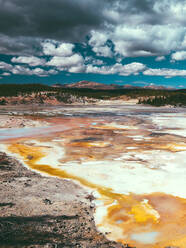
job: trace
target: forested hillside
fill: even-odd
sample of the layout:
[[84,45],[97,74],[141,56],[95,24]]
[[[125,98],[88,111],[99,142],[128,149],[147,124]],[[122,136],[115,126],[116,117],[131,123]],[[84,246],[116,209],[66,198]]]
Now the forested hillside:
[[2,84],[0,87],[0,104],[6,104],[7,99],[13,97],[21,97],[22,104],[30,96],[32,96],[32,101],[37,100],[40,104],[45,103],[44,99],[55,99],[60,102],[69,103],[79,99],[81,103],[87,100],[85,99],[100,99],[104,100],[115,99],[122,99],[122,97],[126,97],[128,99],[138,99],[140,104],[148,104],[156,106],[170,105],[179,106],[186,106],[186,90],[169,90],[163,89],[159,90],[155,89],[134,88],[124,89],[115,89],[107,90],[99,89],[77,88],[60,88],[39,84]]

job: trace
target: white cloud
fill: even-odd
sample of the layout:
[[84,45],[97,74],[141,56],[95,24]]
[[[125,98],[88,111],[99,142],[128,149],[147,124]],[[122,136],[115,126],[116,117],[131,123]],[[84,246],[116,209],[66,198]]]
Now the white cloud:
[[47,71],[47,74],[55,75],[58,74],[58,71],[53,69],[51,69]]
[[91,37],[89,41],[89,45],[94,46],[92,47],[96,46],[97,47],[105,45],[105,43],[106,43],[108,39],[108,35],[102,32],[96,31],[92,30],[94,31],[91,31]]
[[31,70],[28,68],[18,65],[17,65],[14,67],[13,68],[11,71],[13,74],[24,75],[32,75],[32,70]]
[[123,25],[118,25],[110,35],[111,39],[115,46],[116,53],[120,54],[126,57],[149,56],[162,56],[162,54],[168,54],[172,50],[177,50],[181,46],[183,39],[183,34],[185,33],[186,29],[182,27],[177,27],[174,29],[170,24],[162,25],[153,25],[145,24],[136,26],[132,25],[128,25],[122,24]]
[[0,69],[2,70],[6,70],[4,71],[12,69],[14,67],[10,64],[6,63],[2,61],[0,61]]
[[40,68],[36,68],[32,70],[31,71],[32,76],[33,75],[42,76],[46,76],[48,73],[42,69]]
[[68,69],[69,72],[74,73],[81,73],[85,72],[85,66],[83,65],[79,65],[77,66],[73,66]]
[[5,76],[10,76],[12,74],[8,72],[5,72],[0,75]]
[[155,60],[157,61],[161,61],[165,60],[165,56],[158,56],[158,58],[157,56]]
[[[186,11],[185,7],[181,8],[182,4],[178,4],[171,0],[168,6],[166,1],[156,1],[153,5],[153,3],[146,7],[152,10],[152,12],[146,13],[135,12],[135,5],[133,11],[130,8],[124,12],[121,10],[127,8],[128,3],[124,4],[120,4],[114,9],[104,10],[112,15],[111,19],[115,20],[112,25],[106,25],[105,29],[90,32],[90,37],[89,44],[96,53],[99,56],[104,47],[111,48],[107,46],[107,41],[111,40],[114,45],[115,53],[127,57],[150,56],[162,56],[168,54],[172,51],[176,51],[182,49],[186,49],[186,25],[178,25],[178,23],[185,22],[183,11]],[[111,50],[109,54],[105,53],[105,57],[113,56]],[[146,4],[149,5],[147,3],[141,3],[141,7]],[[177,9],[173,9],[175,5]],[[140,2],[138,6],[140,6]]]
[[117,1],[118,5],[114,8],[107,10],[115,21],[115,26],[114,24],[108,36],[114,42],[116,52],[126,57],[147,56],[160,56],[168,54],[173,50],[177,50],[186,48],[186,24],[185,26],[186,0],[174,0],[166,1],[168,0],[145,1],[134,1]]
[[112,66],[104,66],[100,67],[91,65],[87,65],[86,72],[89,73],[109,74],[118,74],[124,76],[134,75],[138,75],[141,71],[145,70],[146,66],[145,65],[140,63],[134,62],[134,63],[123,65],[118,63]]
[[124,74],[129,75],[133,74],[135,75],[140,74],[138,73],[142,71],[147,67],[144,64],[136,62],[135,62],[128,64],[121,67],[121,70],[120,75],[126,75]]
[[45,77],[49,75],[54,75],[58,73],[57,71],[52,69],[47,71],[40,68],[36,68],[32,70],[31,69],[31,74],[34,75],[40,76],[41,77]]
[[102,65],[105,63],[100,59],[93,59],[95,58],[88,56],[90,57],[86,57],[84,61],[86,64],[98,65]]
[[[114,45],[115,53],[125,57],[152,56],[162,56],[168,54],[173,50],[177,50],[181,48],[186,47],[186,27],[175,23],[170,23],[170,19],[166,22],[158,24],[159,19],[156,23],[152,23],[151,22],[143,20],[148,17],[138,14],[131,14],[131,13],[123,18],[121,13],[120,17],[120,21],[115,24],[106,27],[105,30],[91,31],[91,37],[89,41],[89,45],[91,45],[93,50],[97,55],[101,56],[101,53],[103,53],[105,57],[111,57],[113,54],[111,50],[107,45],[107,41],[111,40]],[[162,11],[161,7],[166,9],[166,6],[162,5],[159,0],[159,5],[154,6],[157,13]],[[169,12],[167,15],[173,11],[167,7]]]
[[[168,6],[166,3],[168,2],[164,1],[165,8],[169,9],[168,10],[168,12],[170,16],[170,19],[172,16],[172,20],[173,24],[175,22],[179,23],[177,22],[181,23],[180,24],[185,22],[186,5],[184,4],[186,3],[185,0],[179,1],[177,1],[171,0]],[[159,4],[161,3],[160,1]]]
[[186,33],[185,35],[181,45],[181,49],[186,49]]
[[91,31],[91,36],[89,42],[88,42],[92,49],[96,54],[98,56],[108,57],[112,57],[113,55],[111,49],[106,43],[108,39],[108,34],[102,33],[104,32],[95,31]]
[[103,67],[94,66],[90,64],[86,66],[86,73],[90,73],[101,74],[110,74],[110,68],[109,67],[101,66]]
[[[70,43],[60,43],[53,40],[46,40],[48,41],[42,43],[43,51],[44,54],[50,56],[50,59],[47,63],[45,59],[41,59],[33,56],[29,57],[25,56],[15,57],[10,60],[15,63],[22,63],[27,64],[31,66],[36,66],[40,65],[45,66],[55,67],[61,71],[65,71],[65,70],[70,72],[79,73],[84,71],[84,60],[82,56],[78,54],[73,52],[74,45]],[[28,68],[16,65],[18,66],[13,67],[12,73],[14,74],[27,75],[32,75],[45,76],[51,74],[57,74],[57,71],[53,69],[46,71],[40,68],[36,68],[32,70]]]
[[13,74],[20,75],[35,75],[41,77],[45,77],[51,74],[53,74],[53,75],[57,73],[57,71],[55,70],[51,70],[47,71],[42,69],[43,68],[38,68],[30,69],[23,66],[17,65],[16,66],[15,65],[11,71]]
[[171,56],[172,60],[186,60],[186,51],[180,51],[173,53]]
[[104,63],[102,60],[98,59],[94,59],[92,62],[93,65],[103,65]]
[[109,47],[105,45],[106,46],[100,46],[96,47],[96,46],[91,49],[96,53],[97,56],[109,57],[112,57],[113,55],[112,51],[111,51],[110,47]]
[[68,43],[61,43],[54,41],[50,41],[52,40],[44,42],[42,44],[43,48],[43,52],[45,55],[54,56],[68,57],[73,55],[74,44]]
[[15,63],[19,63],[28,64],[29,66],[33,66],[34,68],[34,66],[43,65],[41,66],[45,65],[46,62],[45,59],[43,59],[33,56],[21,56],[17,57],[13,57],[11,60],[11,62]]
[[47,64],[48,66],[52,66],[56,67],[60,70],[64,70],[68,69],[67,70],[72,67],[78,67],[83,65],[84,61],[82,56],[78,54],[73,54],[73,55],[68,57],[64,57],[54,56]]
[[186,70],[169,69],[168,68],[158,69],[152,69],[150,68],[146,70],[142,73],[145,75],[156,76],[163,76],[168,78],[178,76],[184,76],[185,78],[186,74]]

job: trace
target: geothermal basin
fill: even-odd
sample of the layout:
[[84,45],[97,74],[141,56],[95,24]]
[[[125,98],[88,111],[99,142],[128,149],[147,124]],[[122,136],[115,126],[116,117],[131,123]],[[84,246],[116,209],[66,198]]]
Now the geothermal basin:
[[[157,108],[140,106],[114,105],[106,106],[71,106],[40,109],[32,115],[28,110],[14,112],[14,117],[24,115],[28,122],[36,122],[36,125],[10,128],[2,126],[0,130],[0,150],[18,159],[26,167],[42,174],[72,180],[89,190],[94,197],[95,211],[94,216],[97,228],[101,232],[109,239],[140,248],[162,248],[170,246],[186,247],[186,154],[186,108]],[[7,116],[11,113],[2,113]]]

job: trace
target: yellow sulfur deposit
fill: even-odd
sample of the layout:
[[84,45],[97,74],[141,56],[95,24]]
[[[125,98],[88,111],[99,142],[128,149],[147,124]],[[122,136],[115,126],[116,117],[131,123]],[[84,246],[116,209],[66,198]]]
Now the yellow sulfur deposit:
[[129,213],[133,215],[137,223],[141,223],[146,222],[149,220],[151,220],[155,222],[158,222],[158,220],[160,217],[157,211],[153,209],[153,208],[148,202],[144,201],[139,203],[135,205],[134,205]]

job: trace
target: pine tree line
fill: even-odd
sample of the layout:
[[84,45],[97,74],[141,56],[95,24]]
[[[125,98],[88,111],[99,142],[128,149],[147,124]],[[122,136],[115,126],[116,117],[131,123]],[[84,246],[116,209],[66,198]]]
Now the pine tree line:
[[139,99],[139,104],[146,104],[156,106],[163,106],[167,105],[180,106],[186,106],[186,94],[178,93],[179,94],[174,94],[166,96],[161,96],[149,97],[146,99]]

